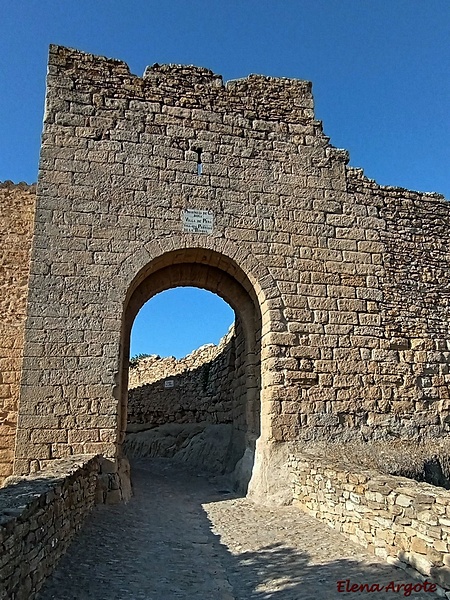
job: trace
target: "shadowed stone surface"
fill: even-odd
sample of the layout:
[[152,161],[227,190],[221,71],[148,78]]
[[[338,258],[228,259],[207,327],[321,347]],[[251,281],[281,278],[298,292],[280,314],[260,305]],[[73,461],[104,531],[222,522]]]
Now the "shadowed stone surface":
[[[357,546],[293,507],[269,509],[253,505],[247,500],[230,494],[223,479],[207,479],[188,472],[165,459],[139,459],[134,462],[133,474],[135,495],[126,506],[98,506],[39,596],[39,600],[85,600],[90,597],[99,600],[163,600],[200,598],[207,600],[301,600],[367,597],[367,592],[338,593],[336,581],[349,579],[352,583],[388,585],[392,580],[397,584],[417,583],[400,570],[370,556]],[[382,591],[370,597],[399,598],[405,594]],[[437,598],[436,593],[413,593],[410,597],[418,599]]]

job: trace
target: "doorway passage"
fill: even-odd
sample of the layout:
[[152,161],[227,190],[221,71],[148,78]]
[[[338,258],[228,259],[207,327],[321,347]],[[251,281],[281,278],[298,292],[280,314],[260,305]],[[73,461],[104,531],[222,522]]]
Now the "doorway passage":
[[[219,474],[230,473],[236,488],[245,492],[252,471],[256,441],[260,433],[260,352],[261,318],[256,301],[236,278],[230,276],[224,268],[190,261],[187,249],[179,262],[170,264],[140,275],[129,296],[124,322],[123,341],[124,345],[121,418],[122,428],[122,453],[131,458],[147,456],[175,458],[202,472],[207,471]],[[173,357],[162,358],[153,354],[129,361],[131,329],[137,314],[148,300],[164,291],[193,287],[210,291],[222,298],[233,309],[235,317],[234,324],[217,345],[203,346],[179,360]],[[206,327],[207,314],[196,325]]]

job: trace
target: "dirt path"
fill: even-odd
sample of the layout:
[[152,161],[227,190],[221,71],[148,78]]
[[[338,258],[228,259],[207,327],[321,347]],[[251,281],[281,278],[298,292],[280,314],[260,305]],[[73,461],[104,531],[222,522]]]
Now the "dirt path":
[[[133,463],[134,498],[125,506],[102,506],[96,508],[41,592],[39,600],[230,600],[332,600],[340,598],[400,599],[405,597],[405,589],[398,592],[339,592],[337,582],[349,579],[351,583],[386,586],[393,580],[395,585],[419,582],[409,578],[405,573],[365,553],[362,549],[293,507],[268,509],[260,507],[226,492],[223,482],[209,481],[161,459],[141,459]],[[437,597],[433,592],[412,592],[409,599],[433,599]]]

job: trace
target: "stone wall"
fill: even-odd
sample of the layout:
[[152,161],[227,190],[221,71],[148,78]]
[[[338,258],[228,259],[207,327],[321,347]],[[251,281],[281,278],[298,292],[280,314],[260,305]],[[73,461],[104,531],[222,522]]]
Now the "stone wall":
[[[364,247],[379,247],[382,251],[382,268],[378,277],[369,277],[373,289],[357,290],[357,298],[367,297],[369,305],[378,309],[374,314],[361,318],[361,326],[354,339],[360,346],[360,353],[370,357],[369,370],[366,375],[355,379],[353,389],[336,393],[346,400],[350,400],[354,408],[353,420],[360,423],[364,438],[432,438],[447,432],[450,419],[450,339],[450,246],[449,241],[450,203],[437,194],[423,194],[398,188],[382,187],[364,177],[361,170],[348,170],[349,190],[358,202],[365,198],[379,209],[379,230],[376,237],[370,236]],[[360,411],[358,387],[366,385],[364,408]]]
[[67,459],[54,461],[49,469],[24,478],[10,478],[11,482],[0,490],[0,599],[32,600],[46,579],[51,573],[60,557],[65,553],[71,540],[92,508],[95,502],[99,467],[98,457],[76,456]]
[[[170,457],[189,463],[191,467],[217,473],[232,472],[245,453],[247,429],[247,394],[245,360],[245,338],[241,324],[238,318],[230,331],[217,345],[207,345],[179,360],[172,357],[162,358],[154,356],[142,359],[130,371],[130,386],[128,397],[128,423],[124,451],[129,456],[159,456]],[[248,483],[248,473],[244,482],[243,470],[239,466],[236,474],[236,484],[243,490]],[[152,382],[136,388],[130,387],[145,380]]]
[[[250,451],[260,433],[259,448],[266,462],[279,443],[300,440],[444,436],[448,433],[449,305],[448,203],[440,197],[376,185],[359,170],[347,168],[348,154],[333,147],[314,115],[310,82],[254,76],[224,84],[221,77],[204,68],[154,64],[142,78],[131,74],[125,63],[52,45],[50,51],[46,105],[24,357],[15,472],[27,472],[45,460],[80,452],[118,456],[124,435],[129,334],[135,313],[153,294],[178,285],[196,285],[217,293],[231,304],[242,324],[246,346],[238,382],[246,392],[246,404],[241,406]],[[202,210],[213,218],[212,229],[204,232],[186,229],[183,218],[187,210]]]
[[15,185],[10,182],[0,182],[0,358],[0,485],[5,477],[12,474],[22,360],[23,344],[30,263],[30,257],[35,205],[35,187],[24,184]]
[[[130,375],[128,399],[128,431],[142,430],[141,424],[148,428],[168,423],[198,423],[202,422],[218,424],[233,423],[233,385],[236,380],[235,364],[236,354],[236,338],[232,329],[216,346],[212,344],[198,349],[182,359],[151,357],[140,360],[135,368],[130,369]],[[242,404],[238,397],[236,406]],[[137,381],[142,384],[134,388]]]
[[375,554],[402,568],[410,566],[445,589],[450,589],[450,491],[424,483],[419,483],[403,477],[385,475],[373,470],[364,469],[355,464],[342,462],[308,453],[297,452],[289,457],[289,468],[292,479],[294,501],[301,509],[362,545]]

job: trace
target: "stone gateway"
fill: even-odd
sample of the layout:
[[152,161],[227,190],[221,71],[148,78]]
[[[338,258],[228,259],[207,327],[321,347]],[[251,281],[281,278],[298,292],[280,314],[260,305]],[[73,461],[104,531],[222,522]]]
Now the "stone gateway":
[[[0,195],[8,243],[2,257],[1,281],[3,296],[0,407],[0,475],[30,473],[56,459],[79,454],[100,454],[120,461],[127,418],[127,391],[130,330],[138,310],[156,293],[178,286],[198,286],[220,295],[236,312],[237,346],[231,404],[231,421],[242,455],[238,475],[255,495],[273,491],[289,442],[324,440],[368,440],[439,437],[448,434],[450,418],[450,379],[449,304],[450,298],[449,203],[441,196],[379,185],[348,165],[348,152],[334,148],[315,118],[310,82],[253,75],[226,83],[211,71],[193,66],[153,65],[139,78],[124,63],[53,45],[50,50],[44,125],[33,228],[31,200],[35,190],[3,184]],[[28,277],[28,244],[33,242]]]

